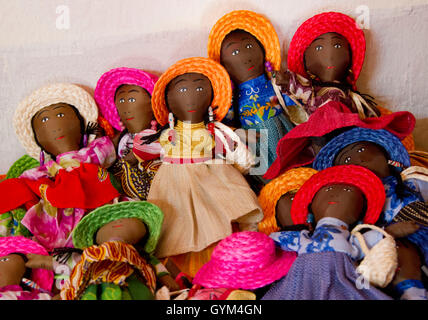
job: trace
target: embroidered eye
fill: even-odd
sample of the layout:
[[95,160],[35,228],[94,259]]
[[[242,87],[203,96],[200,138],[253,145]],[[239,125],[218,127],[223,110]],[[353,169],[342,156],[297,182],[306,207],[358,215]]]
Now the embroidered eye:
[[356,151],[360,153],[365,151],[365,149],[366,148],[362,147]]
[[351,161],[351,157],[347,157],[344,162],[346,164],[347,164]]
[[50,119],[47,117],[43,117],[41,121],[43,122],[43,123],[48,121]]
[[346,187],[342,190],[349,192],[351,192],[351,188],[347,187]]
[[129,98],[128,101],[132,103],[136,101],[136,99],[134,98]]
[[237,49],[233,51],[232,54],[234,56],[238,54],[239,54],[240,50]]
[[187,90],[187,88],[181,88],[180,87],[179,92],[186,92]]
[[343,46],[339,43],[338,43],[334,45],[334,48],[338,49],[342,47]]
[[203,88],[202,87],[198,87],[197,86],[196,91],[200,91],[198,92],[203,91]]
[[9,258],[5,257],[1,257],[3,258],[0,258],[0,262],[5,262],[9,261]]
[[294,196],[293,195],[290,199],[292,202],[294,200]]
[[124,103],[125,101],[124,97],[123,99],[122,97],[119,101],[119,103]]
[[319,45],[315,47],[316,52],[317,51],[321,51],[323,48],[323,46],[321,45]]
[[334,188],[331,186],[328,187],[324,190],[327,192],[332,190]]
[[63,113],[58,113],[57,116],[59,118],[61,118],[65,116],[65,114]]
[[251,44],[247,44],[246,47],[248,49],[250,49],[254,46]]

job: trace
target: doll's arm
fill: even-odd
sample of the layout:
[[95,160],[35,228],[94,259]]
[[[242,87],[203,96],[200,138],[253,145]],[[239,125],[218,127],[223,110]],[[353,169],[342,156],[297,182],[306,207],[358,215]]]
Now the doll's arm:
[[[379,242],[379,241],[383,239],[384,237],[383,233],[380,232],[376,230],[371,230],[369,231],[362,234],[362,235],[369,250]],[[351,244],[352,249],[351,256],[354,260],[358,261],[364,258],[364,252],[363,252],[360,244],[357,237],[353,235],[351,235],[349,239],[349,243]]]
[[171,292],[179,290],[179,286],[175,280],[172,277],[169,272],[166,268],[156,257],[152,256],[150,256],[150,262],[151,264],[155,269],[157,277],[161,283],[163,285],[167,287]]
[[26,254],[26,256],[28,260],[25,265],[28,268],[36,269],[38,268],[42,269],[53,270],[53,260],[54,260],[52,256],[45,255],[31,254]]
[[395,238],[403,238],[408,236],[414,233],[419,229],[419,225],[414,221],[402,221],[404,222],[399,222],[388,225],[390,226],[385,227],[385,231],[387,232]]

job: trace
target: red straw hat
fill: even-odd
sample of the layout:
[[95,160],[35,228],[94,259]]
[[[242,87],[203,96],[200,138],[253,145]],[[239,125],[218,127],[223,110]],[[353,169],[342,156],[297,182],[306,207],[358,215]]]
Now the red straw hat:
[[291,41],[288,52],[288,69],[309,79],[304,63],[304,53],[308,46],[318,37],[323,34],[332,32],[337,33],[345,37],[351,46],[352,58],[352,71],[354,76],[350,83],[353,86],[358,78],[363,65],[365,55],[366,43],[364,33],[354,20],[350,17],[344,14],[337,12],[326,12],[314,16],[306,21],[298,28]]
[[367,201],[367,209],[362,223],[371,224],[376,223],[382,211],[386,199],[383,183],[374,173],[364,167],[352,165],[342,165],[328,168],[317,173],[310,178],[297,192],[292,203],[291,212],[293,223],[298,224],[303,224],[307,223],[307,219],[309,212],[308,208],[316,194],[322,187],[333,184],[347,184],[352,185],[360,189],[363,193]]
[[313,162],[314,156],[308,149],[311,143],[310,137],[321,137],[337,129],[349,127],[358,127],[372,129],[385,129],[392,133],[401,140],[412,132],[414,128],[416,120],[412,113],[405,111],[396,112],[378,117],[372,117],[361,120],[358,114],[351,112],[344,104],[334,101],[330,101],[318,109],[309,117],[308,121],[297,126],[291,130],[278,142],[277,149],[277,158],[265,173],[264,178],[269,179],[273,179],[283,172],[292,168],[307,165]]

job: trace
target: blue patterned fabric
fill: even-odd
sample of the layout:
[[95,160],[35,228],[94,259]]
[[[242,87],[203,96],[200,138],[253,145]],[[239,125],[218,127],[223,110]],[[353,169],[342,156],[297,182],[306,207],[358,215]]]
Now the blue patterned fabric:
[[362,276],[358,274],[349,256],[344,253],[331,251],[327,252],[309,253],[299,254],[285,277],[274,283],[261,300],[393,300],[388,296],[375,287],[364,281]]
[[[331,217],[327,217],[320,220],[317,225],[311,237],[308,230],[298,231],[286,231],[271,233],[270,237],[274,240],[276,244],[286,251],[294,251],[299,254],[327,252],[341,252],[346,254],[355,260],[361,260],[364,256],[359,243],[355,236],[351,236],[346,223],[336,218]],[[383,234],[375,230],[371,230],[363,234],[367,245],[370,249],[383,238]]]
[[423,284],[420,280],[415,280],[409,279],[399,282],[394,288],[394,289],[397,293],[398,296],[403,300],[428,300],[428,294]]

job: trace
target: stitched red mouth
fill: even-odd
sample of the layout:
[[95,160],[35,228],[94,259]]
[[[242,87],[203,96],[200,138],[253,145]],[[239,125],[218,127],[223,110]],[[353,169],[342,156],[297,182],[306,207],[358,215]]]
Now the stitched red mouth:
[[254,69],[255,66],[252,66],[247,70],[250,71],[253,69]]
[[331,201],[333,202],[328,202],[328,204],[337,204],[337,202],[335,202]]
[[64,138],[66,136],[61,136],[57,138],[56,139],[56,140],[60,140]]
[[196,110],[189,110],[186,112],[192,113],[196,112]]
[[122,227],[121,223],[120,225],[114,225],[113,228],[115,228]]
[[327,69],[331,69],[335,68],[335,66],[328,66]]
[[132,118],[128,118],[125,120],[129,121],[134,119],[134,117],[130,117]]

